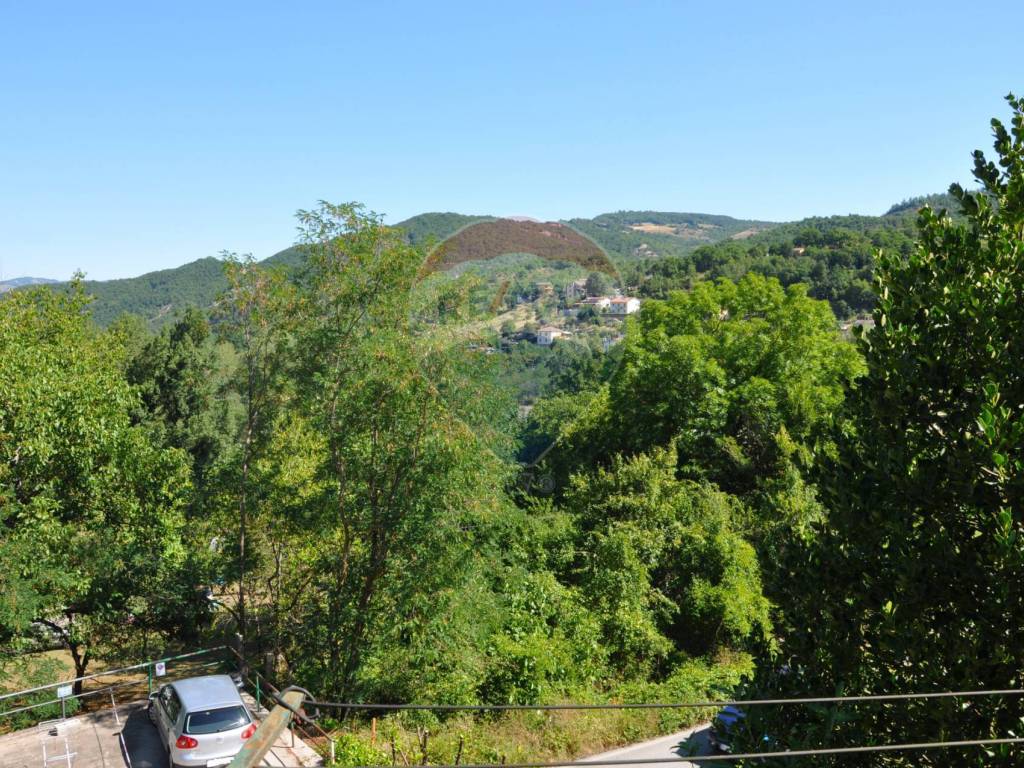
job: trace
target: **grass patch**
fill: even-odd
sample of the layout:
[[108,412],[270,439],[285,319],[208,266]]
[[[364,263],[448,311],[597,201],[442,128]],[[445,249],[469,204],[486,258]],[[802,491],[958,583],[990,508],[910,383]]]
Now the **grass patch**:
[[[715,714],[713,709],[684,708],[651,710],[570,710],[548,711],[529,710],[491,714],[460,713],[440,717],[430,712],[403,712],[376,719],[354,719],[343,723],[324,721],[336,740],[336,755],[339,765],[352,766],[380,765],[415,766],[426,762],[431,764],[570,761],[629,744],[667,734],[708,721]],[[693,661],[682,664],[664,683],[626,683],[604,692],[591,691],[545,702],[550,703],[602,703],[692,701],[719,698],[727,694],[753,669],[749,657],[736,655],[709,662]]]

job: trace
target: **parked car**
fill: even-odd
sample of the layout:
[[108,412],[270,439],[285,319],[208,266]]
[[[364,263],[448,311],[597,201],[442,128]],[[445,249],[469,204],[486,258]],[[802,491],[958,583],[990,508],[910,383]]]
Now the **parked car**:
[[257,723],[242,700],[235,682],[227,675],[214,675],[184,679],[166,684],[150,696],[148,712],[151,720],[156,727],[167,750],[172,768],[211,768],[227,765],[256,730]]
[[743,711],[733,706],[726,706],[714,718],[710,731],[710,743],[719,752],[728,753],[732,751],[732,744],[733,736],[741,722],[746,716]]

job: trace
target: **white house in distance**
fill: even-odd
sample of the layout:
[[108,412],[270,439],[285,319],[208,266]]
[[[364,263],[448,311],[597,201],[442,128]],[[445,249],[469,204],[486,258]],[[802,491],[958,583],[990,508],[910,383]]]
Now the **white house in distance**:
[[608,314],[616,316],[625,316],[637,312],[640,307],[640,299],[633,297],[615,297],[610,299],[607,308]]
[[544,326],[537,331],[536,340],[536,344],[543,346],[551,346],[555,340],[569,334],[559,328],[552,326]]

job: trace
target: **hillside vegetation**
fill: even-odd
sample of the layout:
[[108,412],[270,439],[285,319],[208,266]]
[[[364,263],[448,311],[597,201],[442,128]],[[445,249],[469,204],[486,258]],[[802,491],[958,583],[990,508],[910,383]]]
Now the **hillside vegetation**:
[[827,300],[839,318],[848,318],[870,312],[876,302],[871,285],[876,255],[879,250],[905,257],[912,251],[916,238],[916,221],[919,209],[926,204],[934,208],[956,210],[948,194],[910,199],[894,206],[883,216],[852,215],[808,218],[800,221],[778,225],[741,240],[734,239],[698,247],[685,255],[659,259],[645,258],[627,267],[625,282],[636,287],[640,295],[653,298],[666,298],[672,290],[688,290],[702,280],[728,278],[735,280],[750,272],[777,278],[784,286],[801,283],[807,286],[811,297]]
[[[949,195],[934,195],[902,201],[881,217],[856,215],[811,218],[784,224],[703,214],[648,211],[630,211],[602,214],[592,219],[572,219],[565,223],[587,237],[578,239],[580,255],[589,254],[588,237],[607,253],[627,284],[645,297],[663,298],[674,289],[687,289],[702,279],[738,278],[750,271],[778,278],[785,286],[799,281],[808,285],[811,297],[827,299],[841,318],[869,311],[873,301],[869,287],[875,248],[907,254],[913,241],[916,210],[923,204],[952,209]],[[86,290],[96,298],[91,307],[97,322],[105,326],[124,313],[137,314],[156,328],[190,307],[210,308],[218,292],[226,287],[218,259],[210,258],[128,279],[85,282]],[[447,212],[420,214],[397,224],[411,245],[427,247],[440,242],[472,223],[505,220]],[[496,244],[511,242],[506,235],[492,238],[486,228],[468,235],[467,252],[488,258]],[[267,258],[264,263],[293,271],[306,263],[308,251],[298,244]],[[527,252],[550,249],[550,239],[539,235],[536,243],[524,242],[519,246]],[[571,262],[576,258],[563,248],[559,257]]]
[[775,226],[771,222],[740,220],[725,216],[694,213],[680,213],[649,211],[622,211],[602,214],[592,219],[571,219],[568,223],[600,244],[621,266],[637,258],[654,257],[684,256],[700,246],[733,238],[742,239]]

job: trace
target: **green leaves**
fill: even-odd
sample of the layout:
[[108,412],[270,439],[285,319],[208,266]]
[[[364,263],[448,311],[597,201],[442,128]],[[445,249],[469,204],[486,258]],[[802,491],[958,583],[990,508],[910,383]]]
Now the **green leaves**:
[[629,459],[615,459],[611,469],[575,476],[566,497],[566,508],[580,525],[577,549],[581,554],[573,578],[603,625],[605,642],[612,650],[612,660],[627,674],[649,674],[679,650],[698,655],[713,654],[724,647],[739,648],[764,639],[769,631],[768,604],[762,593],[759,568],[753,548],[735,530],[738,505],[706,484],[681,481],[675,478],[676,450],[672,447]]
[[[971,193],[954,184],[949,192],[960,201],[966,221],[924,208],[918,219],[920,242],[908,259],[879,255],[877,274],[880,297],[874,327],[860,343],[868,369],[850,400],[851,429],[844,431],[835,460],[823,465],[820,488],[830,516],[817,545],[805,552],[783,605],[788,623],[781,649],[801,673],[793,685],[800,690],[826,690],[839,683],[854,691],[998,688],[1022,680],[1024,549],[1020,535],[1024,521],[1024,381],[1020,374],[1024,350],[1024,279],[1021,220],[1024,201],[1024,103],[1012,97],[1013,130],[993,120],[997,163],[976,151],[973,173],[983,189]],[[856,720],[835,728],[834,737],[853,743],[869,738],[896,742],[922,740],[940,733],[952,739],[1005,733],[1021,716],[1021,701],[974,700],[971,707],[931,706],[898,718],[882,711],[864,711]],[[780,713],[766,727],[788,740],[807,734],[808,722],[800,716]],[[994,751],[985,765],[1015,765],[1014,757]],[[804,594],[806,583],[815,583],[814,595]]]
[[[86,302],[77,283],[67,294],[44,289],[14,293],[0,303],[0,554],[6,564],[0,583],[7,597],[0,612],[0,629],[24,635],[28,623],[53,625],[68,649],[87,649],[92,656],[103,655],[125,642],[141,641],[145,631],[158,632],[189,622],[188,610],[177,610],[192,592],[183,577],[182,514],[191,486],[183,453],[155,445],[146,431],[131,424],[131,413],[139,402],[123,374],[124,354],[116,337],[98,333],[83,312]],[[125,631],[131,624],[134,638]]]

